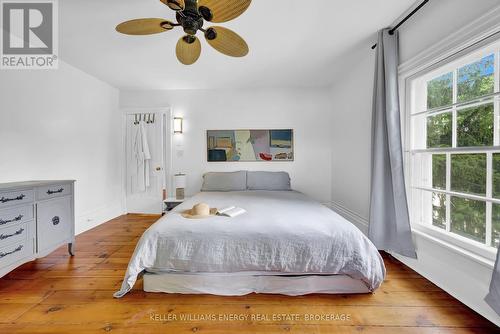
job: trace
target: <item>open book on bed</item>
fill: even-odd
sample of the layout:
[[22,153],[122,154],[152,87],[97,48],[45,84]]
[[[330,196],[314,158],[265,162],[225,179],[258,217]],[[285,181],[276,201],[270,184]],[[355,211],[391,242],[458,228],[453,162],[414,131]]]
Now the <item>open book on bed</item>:
[[246,210],[242,208],[233,206],[228,207],[224,208],[218,210],[216,215],[230,217],[232,218],[243,214],[246,213]]

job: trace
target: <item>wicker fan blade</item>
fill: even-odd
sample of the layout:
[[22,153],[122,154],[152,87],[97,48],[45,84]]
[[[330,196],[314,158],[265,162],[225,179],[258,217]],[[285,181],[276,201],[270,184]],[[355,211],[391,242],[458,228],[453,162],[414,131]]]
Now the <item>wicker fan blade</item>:
[[121,33],[131,35],[146,35],[159,33],[167,31],[173,29],[174,26],[173,23],[167,20],[159,18],[147,18],[143,19],[136,19],[124,22],[116,26],[116,30]]
[[237,34],[231,30],[220,26],[208,28],[205,34],[206,39],[209,44],[214,48],[220,52],[226,55],[234,57],[242,57],[247,55],[249,51],[248,46],[244,39]]
[[185,7],[185,1],[183,0],[159,0],[173,10],[176,11],[180,11],[184,9]]
[[196,36],[188,35],[184,35],[186,36],[181,37],[178,42],[176,48],[176,54],[178,59],[181,63],[185,65],[189,65],[193,64],[197,61],[200,56],[201,52],[201,44],[199,40]]
[[229,21],[239,16],[248,9],[251,3],[251,0],[198,0],[198,7],[201,13],[207,21],[218,23],[225,22]]

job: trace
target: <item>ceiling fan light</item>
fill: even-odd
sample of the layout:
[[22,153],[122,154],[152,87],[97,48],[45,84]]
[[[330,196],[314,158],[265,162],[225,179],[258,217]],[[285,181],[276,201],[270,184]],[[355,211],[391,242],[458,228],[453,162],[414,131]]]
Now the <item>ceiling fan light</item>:
[[215,40],[213,39],[217,38],[217,33],[215,29],[213,28],[208,28],[205,33],[205,36],[207,40]]
[[183,37],[184,42],[188,43],[186,44],[191,44],[195,42],[196,40],[197,39],[193,36],[191,35],[187,35]]
[[200,6],[198,9],[199,12],[206,21],[211,21],[213,18],[213,14],[209,7],[204,6]]

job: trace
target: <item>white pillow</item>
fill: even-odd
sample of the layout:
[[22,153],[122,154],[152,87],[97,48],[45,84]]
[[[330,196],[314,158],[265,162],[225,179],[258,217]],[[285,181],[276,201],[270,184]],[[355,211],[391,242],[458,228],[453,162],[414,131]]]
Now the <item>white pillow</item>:
[[291,180],[289,174],[286,172],[275,172],[257,171],[253,172],[248,170],[247,175],[247,190],[259,190],[282,191],[291,191]]
[[201,191],[203,192],[216,191],[224,192],[225,191],[242,191],[246,190],[247,182],[247,171],[238,171],[236,172],[211,172],[203,174],[203,183]]

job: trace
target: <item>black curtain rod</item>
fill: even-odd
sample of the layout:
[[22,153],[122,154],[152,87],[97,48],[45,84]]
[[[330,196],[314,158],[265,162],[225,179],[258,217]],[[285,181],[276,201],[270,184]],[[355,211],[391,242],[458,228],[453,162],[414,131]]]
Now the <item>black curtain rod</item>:
[[[425,0],[421,3],[411,12],[404,18],[394,27],[390,30],[389,29],[389,34],[392,35],[393,35],[395,31],[409,19],[416,13],[426,4],[430,1],[429,0]],[[377,46],[377,44],[375,44],[370,48],[375,49]]]

